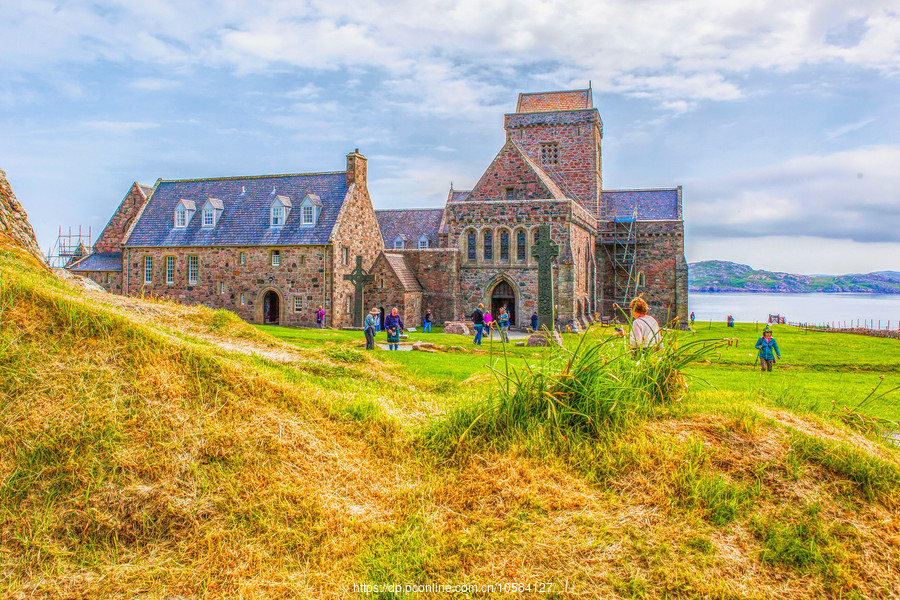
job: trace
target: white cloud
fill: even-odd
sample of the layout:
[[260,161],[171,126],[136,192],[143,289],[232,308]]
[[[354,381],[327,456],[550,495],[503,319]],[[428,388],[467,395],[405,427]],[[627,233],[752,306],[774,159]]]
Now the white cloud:
[[120,135],[126,135],[138,131],[156,128],[160,125],[158,123],[126,121],[108,121],[103,120],[99,121],[89,121],[84,123],[85,126],[91,129],[108,133]]
[[803,235],[831,239],[847,239],[856,242],[900,242],[900,169],[900,146],[877,146],[818,156],[805,156],[772,166],[727,174],[713,179],[685,183],[685,221],[689,232],[707,239],[757,237],[764,235]]
[[867,118],[856,122],[843,125],[830,130],[826,132],[826,139],[833,139],[854,131],[861,129],[874,121],[874,118]]

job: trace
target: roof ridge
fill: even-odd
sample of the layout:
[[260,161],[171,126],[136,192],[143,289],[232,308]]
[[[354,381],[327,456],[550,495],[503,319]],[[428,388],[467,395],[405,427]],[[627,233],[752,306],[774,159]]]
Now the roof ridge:
[[428,208],[395,208],[377,209],[373,209],[377,212],[407,211],[416,210],[422,211],[427,210],[444,210],[444,207],[430,207]]
[[611,193],[620,192],[657,191],[677,191],[678,186],[670,188],[637,188],[615,189],[605,189],[601,190],[601,193],[607,192]]
[[172,183],[189,182],[212,181],[225,181],[251,179],[258,179],[280,177],[317,176],[318,175],[341,175],[346,174],[346,171],[330,171],[326,172],[296,173],[260,175],[238,176],[200,178],[192,178],[168,180],[161,179],[158,183]]

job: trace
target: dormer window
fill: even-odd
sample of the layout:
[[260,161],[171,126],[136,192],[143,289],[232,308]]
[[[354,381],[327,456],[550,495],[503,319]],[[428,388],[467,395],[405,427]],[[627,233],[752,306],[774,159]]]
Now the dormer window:
[[174,214],[174,224],[175,228],[186,228],[190,222],[196,209],[195,204],[193,201],[181,199],[175,207]]
[[202,216],[201,225],[203,229],[210,229],[215,227],[224,209],[224,204],[221,200],[214,198],[208,198],[202,208]]
[[301,226],[314,226],[322,208],[322,203],[318,195],[312,194],[308,194],[303,200],[300,205]]
[[272,202],[270,210],[270,226],[275,227],[283,227],[288,219],[292,205],[291,200],[286,196],[277,195]]
[[400,237],[399,235],[395,238],[394,242],[393,247],[395,249],[403,249],[404,247],[404,240],[401,235]]
[[429,243],[428,238],[424,235],[423,235],[419,238],[418,243],[418,248],[421,249],[426,249],[429,247]]

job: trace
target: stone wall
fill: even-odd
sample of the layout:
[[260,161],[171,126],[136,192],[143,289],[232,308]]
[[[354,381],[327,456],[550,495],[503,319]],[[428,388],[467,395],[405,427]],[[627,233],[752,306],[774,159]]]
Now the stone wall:
[[72,273],[88,278],[103,287],[106,291],[111,293],[122,294],[122,281],[121,272],[115,271],[86,271],[72,270]]
[[[684,254],[683,221],[641,221],[636,224],[637,230],[637,240],[635,261],[637,274],[643,274],[644,282],[638,289],[644,296],[651,308],[651,313],[661,322],[678,318],[681,324],[686,322],[688,312],[687,295],[687,272]],[[598,245],[597,256],[601,273],[603,301],[601,315],[621,317],[621,313],[611,306],[615,299],[613,267],[604,248]],[[603,232],[608,236],[612,230],[612,224],[604,224]],[[623,309],[627,312],[627,306],[623,305]]]
[[[124,287],[128,295],[163,297],[187,304],[200,304],[211,307],[231,310],[247,321],[257,323],[263,322],[262,307],[264,294],[271,290],[278,295],[280,302],[280,324],[292,326],[314,326],[314,311],[320,304],[326,309],[326,323],[345,322],[347,318],[346,306],[337,305],[341,315],[336,320],[332,310],[332,284],[327,265],[331,262],[330,246],[255,247],[133,248],[126,248],[124,256],[126,282]],[[188,280],[188,259],[191,255],[198,258],[197,284],[191,285]],[[166,283],[166,256],[172,256],[175,260],[174,284]],[[144,259],[152,256],[152,283],[144,284]],[[272,251],[279,251],[279,266],[272,266]],[[295,298],[299,299],[299,311],[295,311]]]
[[[535,113],[515,113],[504,116],[507,139],[513,141],[552,178],[567,196],[578,201],[595,215],[599,214],[599,200],[602,187],[601,157],[602,124],[597,109]],[[558,151],[558,164],[552,164],[542,161],[541,145],[556,142]]]
[[436,324],[456,319],[460,316],[459,295],[459,270],[458,266],[459,252],[457,248],[442,248],[440,249],[421,249],[391,250],[391,254],[402,254],[423,288],[419,321],[425,310],[430,309]]
[[[353,303],[354,286],[351,282],[344,280],[344,275],[348,274],[356,267],[356,256],[363,256],[363,268],[369,268],[383,248],[383,240],[367,188],[363,182],[363,185],[353,184],[348,193],[333,229],[331,237],[333,259],[330,265],[330,271],[333,275],[333,295],[334,309],[330,311],[326,306],[326,313],[332,313],[333,318],[330,322],[335,327],[349,327],[353,325],[352,313],[347,312],[346,308],[348,300]],[[365,175],[365,159],[357,154],[351,154],[348,158],[348,170],[353,168],[359,177]]]
[[[406,291],[403,285],[383,256],[380,256],[371,267],[370,272],[376,279],[365,288],[365,309],[367,313],[373,307],[379,308],[382,312],[382,318],[388,314],[393,307],[397,307],[405,327],[417,327],[422,324],[423,306],[423,293],[419,291]],[[400,253],[400,251],[392,251],[392,253]]]
[[14,194],[3,170],[0,170],[0,236],[6,237],[11,243],[38,258],[42,264],[46,265],[43,255],[38,244],[33,230],[27,219],[27,215]]
[[147,201],[147,197],[139,184],[135,182],[131,187],[93,246],[94,252],[109,253],[120,252],[125,235],[129,230],[139,212]]

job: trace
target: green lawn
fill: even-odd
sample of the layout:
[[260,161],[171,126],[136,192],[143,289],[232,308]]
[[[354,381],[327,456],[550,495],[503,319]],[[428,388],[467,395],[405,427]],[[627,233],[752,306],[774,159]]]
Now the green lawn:
[[[900,421],[900,390],[889,391],[900,385],[900,341],[847,334],[808,332],[787,326],[774,326],[774,335],[782,355],[773,372],[764,374],[759,371],[754,345],[763,327],[740,323],[730,329],[723,323],[713,323],[679,335],[680,340],[735,338],[737,343],[721,348],[709,361],[693,365],[686,374],[692,385],[684,409],[701,408],[716,404],[750,401],[806,412],[822,413],[835,407],[854,407],[880,383],[876,396],[889,392],[881,398],[867,403],[862,411],[874,416]],[[413,389],[440,400],[441,408],[446,408],[463,397],[487,393],[492,383],[488,367],[519,366],[540,361],[548,350],[507,345],[486,339],[481,352],[474,352],[470,337],[443,334],[436,328],[434,333],[411,332],[410,341],[420,340],[464,348],[469,352],[450,353],[389,352],[378,349],[374,354]],[[287,328],[260,326],[267,333],[305,348],[315,348],[331,342],[340,345],[356,344],[363,340],[362,332]],[[587,342],[612,334],[612,328],[597,328],[589,331]],[[580,340],[580,335],[564,335],[566,347],[574,347]],[[375,397],[381,392],[376,382],[367,390]],[[409,398],[404,404],[415,404],[416,398]],[[386,341],[382,331],[376,340]]]

